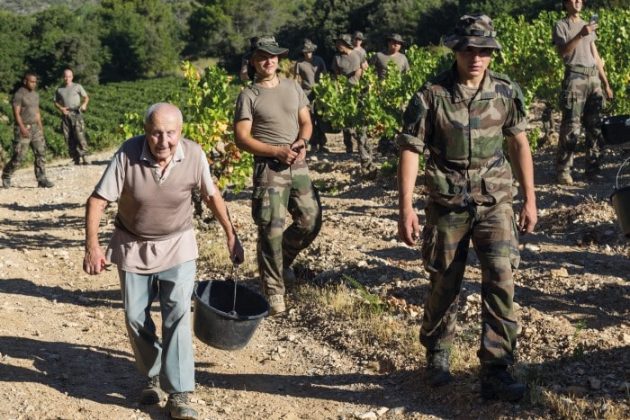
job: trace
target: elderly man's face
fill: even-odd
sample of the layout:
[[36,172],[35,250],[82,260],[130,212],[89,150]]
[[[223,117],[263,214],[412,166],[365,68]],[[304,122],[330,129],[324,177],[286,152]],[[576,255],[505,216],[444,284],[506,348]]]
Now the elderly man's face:
[[174,155],[181,137],[182,123],[180,116],[177,112],[170,108],[165,107],[159,109],[154,113],[151,122],[145,126],[145,133],[149,148],[151,153],[158,163],[168,164]]

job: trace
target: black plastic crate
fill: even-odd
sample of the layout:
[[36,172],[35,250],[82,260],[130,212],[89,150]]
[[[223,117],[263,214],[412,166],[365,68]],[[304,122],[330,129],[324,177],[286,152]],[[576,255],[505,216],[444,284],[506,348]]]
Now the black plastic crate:
[[618,144],[630,142],[630,115],[620,115],[618,116],[610,116],[602,118],[602,133],[607,144]]

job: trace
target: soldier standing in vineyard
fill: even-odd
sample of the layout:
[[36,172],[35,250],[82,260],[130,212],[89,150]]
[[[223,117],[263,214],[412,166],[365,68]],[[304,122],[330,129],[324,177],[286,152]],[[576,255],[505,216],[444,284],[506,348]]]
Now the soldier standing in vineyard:
[[400,34],[394,33],[387,37],[387,50],[383,52],[377,52],[371,59],[380,80],[386,77],[388,64],[391,60],[395,63],[399,71],[402,72],[408,71],[410,67],[406,55],[400,52],[404,42]]
[[[197,419],[197,413],[190,404],[190,395],[195,387],[193,346],[190,322],[190,306],[196,274],[197,245],[193,228],[192,191],[197,188],[226,234],[228,250],[233,263],[243,262],[243,250],[230,219],[222,196],[213,183],[206,157],[199,144],[181,137],[183,118],[179,109],[172,104],[161,103],[150,106],[145,115],[145,134],[126,140],[112,159],[87,202],[86,215],[86,238],[83,270],[91,275],[101,274],[109,260],[118,266],[127,329],[138,369],[147,377],[147,385],[140,395],[141,404],[158,404],[162,399],[162,390],[168,393],[167,409],[173,419]],[[119,204],[114,228],[106,255],[100,247],[98,233],[100,220],[108,204],[115,201]],[[162,340],[157,336],[155,325],[151,317],[151,306],[156,297],[160,302],[162,321]]]
[[35,158],[34,167],[38,187],[47,188],[53,187],[53,183],[47,179],[45,168],[45,150],[46,146],[39,106],[39,96],[36,91],[37,77],[34,73],[26,73],[23,80],[23,84],[15,91],[12,101],[12,106],[15,122],[13,146],[13,154],[10,161],[5,166],[2,173],[2,184],[4,188],[11,188],[11,175],[20,165],[25,158],[30,144]]
[[297,62],[295,66],[295,75],[311,104],[311,119],[313,128],[313,132],[310,143],[311,143],[311,151],[328,152],[328,150],[325,146],[326,142],[326,137],[313,107],[314,101],[314,94],[312,90],[313,86],[319,82],[321,75],[326,73],[326,65],[321,57],[313,54],[318,46],[311,41],[305,38],[301,51],[303,55],[303,59]]
[[[300,251],[306,248],[316,237],[321,227],[322,220],[321,205],[317,191],[311,181],[305,157],[307,144],[312,132],[308,99],[296,80],[280,78],[277,74],[279,57],[287,54],[288,50],[279,46],[272,36],[259,37],[252,51],[250,62],[256,69],[255,82],[242,90],[237,100],[234,120],[236,145],[254,155],[254,164],[252,206],[252,216],[258,228],[257,257],[260,278],[270,305],[270,315],[286,312],[285,296],[285,282],[295,278],[291,265]],[[293,223],[285,230],[284,226],[287,212],[292,216]]]
[[362,70],[365,71],[368,67],[367,57],[367,53],[365,49],[364,49],[362,45],[365,38],[364,37],[363,33],[359,31],[354,31],[352,38],[353,50],[357,53],[359,57]]
[[601,112],[604,100],[602,86],[608,99],[613,99],[613,93],[608,82],[602,61],[595,44],[597,38],[595,31],[598,26],[598,17],[594,14],[588,23],[581,19],[580,14],[583,4],[583,0],[562,0],[567,16],[556,23],[553,32],[553,42],[565,65],[565,71],[560,100],[562,116],[556,160],[557,180],[559,184],[569,185],[574,182],[571,173],[575,151],[580,133],[580,125],[584,124],[585,134],[586,160],[585,176],[592,180],[601,179],[599,160],[600,160],[600,147],[604,144],[601,129]]
[[[432,386],[444,385],[452,380],[449,359],[455,331],[458,301],[471,239],[480,262],[482,274],[482,336],[478,356],[481,362],[481,393],[483,398],[516,401],[523,397],[527,386],[516,381],[507,370],[513,364],[517,332],[517,322],[513,307],[514,286],[512,271],[518,264],[518,233],[532,232],[537,220],[532,157],[526,134],[526,113],[520,88],[508,78],[488,69],[494,51],[500,49],[491,20],[485,15],[465,15],[459,20],[454,33],[444,41],[455,53],[456,62],[452,67],[425,84],[411,99],[404,114],[404,127],[397,140],[401,149],[398,173],[399,185],[399,236],[409,245],[414,245],[420,233],[419,221],[412,202],[420,155],[428,149],[429,155],[425,170],[426,183],[429,194],[426,212],[426,224],[422,232],[422,255],[424,266],[430,274],[431,290],[426,302],[419,340],[427,348],[427,379]],[[502,150],[505,136],[511,161],[521,186],[524,200],[517,224],[512,210],[512,169]]]
[[[335,44],[337,52],[333,59],[331,70],[334,75],[340,76],[344,76],[348,79],[349,83],[354,85],[358,83],[363,73],[361,58],[359,54],[353,48],[352,40],[349,34],[342,34],[336,39]],[[367,175],[371,175],[375,174],[376,168],[372,161],[372,155],[367,134],[363,127],[343,128],[343,139],[347,154],[352,152],[352,139],[356,138],[360,160],[362,174]]]
[[73,71],[68,68],[63,71],[63,76],[64,86],[59,87],[55,92],[54,103],[57,108],[62,114],[62,131],[68,147],[70,155],[75,165],[90,163],[87,153],[87,144],[84,119],[82,114],[87,110],[87,106],[89,102],[89,97],[82,85],[73,82]]

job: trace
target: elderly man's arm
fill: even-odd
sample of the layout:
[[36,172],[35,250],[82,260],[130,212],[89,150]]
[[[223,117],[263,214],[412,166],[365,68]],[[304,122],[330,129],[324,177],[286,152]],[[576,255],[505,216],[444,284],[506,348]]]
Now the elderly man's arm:
[[508,139],[508,150],[513,167],[516,173],[517,178],[521,186],[524,199],[523,206],[519,215],[519,230],[523,233],[532,233],[537,222],[537,211],[534,182],[533,169],[533,162],[529,143],[525,132],[521,132]]
[[83,264],[83,268],[85,272],[91,275],[100,274],[106,266],[107,262],[104,252],[99,243],[98,234],[100,222],[105,209],[109,202],[95,193],[88,198],[86,205],[86,221],[85,225],[86,231],[86,235],[85,252]]
[[227,238],[227,244],[231,259],[236,264],[241,264],[244,260],[244,251],[241,244],[234,227],[230,219],[228,211],[220,192],[216,189],[213,194],[204,198],[205,202],[222,227],[226,234]]

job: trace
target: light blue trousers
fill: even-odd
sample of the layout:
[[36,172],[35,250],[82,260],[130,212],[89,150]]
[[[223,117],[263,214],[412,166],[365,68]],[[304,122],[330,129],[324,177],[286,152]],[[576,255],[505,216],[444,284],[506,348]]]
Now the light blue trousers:
[[[160,375],[161,388],[168,393],[190,392],[194,390],[194,360],[190,320],[191,302],[196,270],[196,260],[191,260],[164,271],[152,274],[139,274],[119,270],[126,325],[138,369],[149,377]],[[156,328],[151,316],[151,305],[157,296],[159,298],[162,320],[162,341],[156,334]]]

